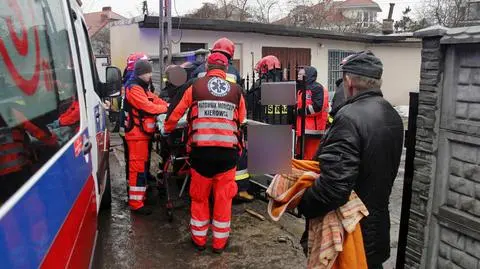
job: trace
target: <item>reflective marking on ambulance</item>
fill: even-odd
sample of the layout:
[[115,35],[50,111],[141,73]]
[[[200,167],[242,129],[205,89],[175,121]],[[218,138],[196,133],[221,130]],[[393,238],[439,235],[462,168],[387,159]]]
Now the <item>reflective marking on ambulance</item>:
[[233,119],[234,112],[236,108],[236,105],[229,102],[204,100],[198,102],[198,118],[218,118],[230,120],[234,120]]

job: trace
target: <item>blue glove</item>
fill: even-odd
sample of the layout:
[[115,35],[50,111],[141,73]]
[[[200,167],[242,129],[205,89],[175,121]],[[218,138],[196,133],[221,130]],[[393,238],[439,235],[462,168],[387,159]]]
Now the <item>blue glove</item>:
[[168,133],[166,133],[163,127],[161,130],[161,133],[162,137],[166,137],[170,134]]
[[51,123],[46,126],[49,127],[51,129],[56,129],[60,128],[59,120],[56,120]]

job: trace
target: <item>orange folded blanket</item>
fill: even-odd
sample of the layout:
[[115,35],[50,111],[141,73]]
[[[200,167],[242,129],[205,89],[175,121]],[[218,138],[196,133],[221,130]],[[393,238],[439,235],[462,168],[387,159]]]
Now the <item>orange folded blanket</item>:
[[[367,268],[366,258],[364,250],[362,235],[359,222],[363,217],[368,216],[368,211],[363,203],[353,191],[347,203],[336,210],[330,212],[322,218],[309,219],[308,254],[307,268],[324,269],[362,269]],[[292,160],[293,170],[292,174],[286,175],[284,174],[275,176],[267,191],[269,198],[268,213],[273,220],[278,221],[286,210],[295,208],[299,203],[304,192],[318,177],[320,172],[318,162],[312,161]]]
[[288,174],[276,175],[272,181],[266,192],[269,197],[268,212],[270,216],[274,221],[278,221],[283,214],[288,209],[293,209],[297,207],[304,192],[307,188],[311,186],[317,177],[319,172],[320,172],[318,162],[314,161],[300,160],[292,159],[292,174]]

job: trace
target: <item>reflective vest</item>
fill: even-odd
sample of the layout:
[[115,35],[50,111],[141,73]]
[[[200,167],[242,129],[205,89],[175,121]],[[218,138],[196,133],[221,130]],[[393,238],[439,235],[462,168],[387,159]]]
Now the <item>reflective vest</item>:
[[[148,135],[153,135],[156,130],[156,119],[155,115],[150,114],[143,111],[135,108],[131,105],[129,103],[126,97],[123,99],[124,119],[125,119],[124,124],[125,132],[130,132],[136,125],[144,133]],[[153,98],[148,97],[148,100],[153,102]],[[146,91],[147,97],[148,95]],[[135,84],[131,85],[132,86]]]
[[[250,174],[248,172],[247,157],[247,153],[245,149],[244,151],[240,157],[237,167],[236,175],[235,180],[238,181],[250,178]],[[229,82],[233,83],[237,83],[237,76],[234,74],[226,72],[226,80]],[[197,77],[199,78],[204,77],[206,76],[207,72],[200,72]]]
[[[312,91],[307,89],[306,92],[306,105],[305,128],[305,135],[315,135],[320,136],[324,134],[326,130],[326,125],[327,125],[329,105],[328,101],[329,99],[327,90],[323,88],[323,101],[322,108],[320,112],[315,112],[313,106],[312,95]],[[301,136],[301,116],[297,116],[296,128],[296,132],[297,136]],[[299,91],[297,95],[297,108],[303,108],[302,103],[302,91]]]
[[0,130],[0,176],[1,176],[16,172],[21,171],[28,162],[25,151],[24,142],[24,137],[25,133],[20,129],[16,128],[2,127]]
[[[230,73],[226,73],[226,80],[229,82],[233,83],[237,83],[237,78],[235,74]],[[207,73],[208,72],[200,72],[197,77],[200,78],[205,77]]]
[[192,95],[193,103],[188,115],[189,129],[189,145],[192,147],[219,147],[239,149],[240,135],[239,129],[240,124],[238,117],[238,107],[240,103],[241,94],[241,90],[239,86],[217,77],[202,77],[195,81],[192,87]]

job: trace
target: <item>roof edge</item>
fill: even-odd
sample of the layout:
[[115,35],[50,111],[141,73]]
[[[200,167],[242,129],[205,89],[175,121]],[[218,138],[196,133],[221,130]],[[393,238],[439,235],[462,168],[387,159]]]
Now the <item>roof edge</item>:
[[[388,42],[400,42],[405,41],[408,37],[401,36],[375,35],[351,33],[342,33],[325,30],[304,28],[274,24],[268,24],[249,22],[230,21],[226,20],[202,19],[179,17],[172,17],[172,27],[180,29],[189,30],[223,31],[228,32],[246,32],[270,35],[319,38],[357,42],[377,43]],[[159,28],[159,17],[145,15],[143,21],[138,21],[140,28]]]
[[422,38],[433,37],[437,37],[444,36],[447,32],[449,28],[439,25],[434,25],[414,32],[413,36],[415,37]]

